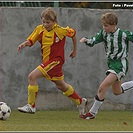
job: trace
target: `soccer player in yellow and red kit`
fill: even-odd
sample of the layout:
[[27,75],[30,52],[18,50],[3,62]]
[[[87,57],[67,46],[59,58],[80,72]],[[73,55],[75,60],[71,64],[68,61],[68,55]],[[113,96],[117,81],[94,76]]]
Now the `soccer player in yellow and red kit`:
[[56,85],[58,89],[62,91],[64,95],[71,99],[77,106],[80,114],[84,114],[87,106],[87,99],[85,98],[81,98],[75,91],[72,86],[65,82],[64,80],[64,76],[62,70],[62,64],[63,66],[65,60],[64,57],[64,47],[66,39],[66,36],[72,38],[73,45],[73,49],[71,53],[70,52],[70,57],[73,58],[76,56],[76,50],[77,46],[76,37],[76,31],[72,28],[68,27],[68,26],[64,28],[57,24],[57,18],[56,13],[50,8],[45,9],[41,14],[42,24],[37,26],[31,34],[27,39],[27,40],[18,46],[18,51],[20,51],[25,47],[29,46],[30,47],[35,44],[36,41],[39,41],[41,45],[42,57],[42,64],[41,64],[30,73],[28,77],[28,84],[29,82],[28,89],[28,104],[22,107],[17,108],[20,112],[31,113],[35,113],[36,109],[35,103],[38,90],[37,78],[38,79],[43,77],[45,78],[52,81]]

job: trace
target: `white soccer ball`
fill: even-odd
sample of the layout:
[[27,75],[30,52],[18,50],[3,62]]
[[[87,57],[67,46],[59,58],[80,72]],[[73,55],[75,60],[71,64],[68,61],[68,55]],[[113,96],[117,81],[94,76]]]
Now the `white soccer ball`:
[[8,119],[11,113],[11,108],[4,102],[0,102],[0,120],[4,120]]

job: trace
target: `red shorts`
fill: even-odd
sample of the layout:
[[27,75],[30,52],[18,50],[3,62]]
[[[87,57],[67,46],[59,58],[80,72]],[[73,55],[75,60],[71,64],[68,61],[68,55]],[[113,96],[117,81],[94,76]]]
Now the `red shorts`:
[[63,80],[64,78],[64,76],[62,70],[62,63],[60,63],[60,61],[55,60],[52,60],[48,61],[46,63],[42,64],[37,67],[42,73],[46,79],[51,80]]

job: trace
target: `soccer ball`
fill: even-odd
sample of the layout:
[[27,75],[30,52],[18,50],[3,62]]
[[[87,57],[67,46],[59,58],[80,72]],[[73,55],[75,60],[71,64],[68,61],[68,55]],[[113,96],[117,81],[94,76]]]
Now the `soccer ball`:
[[4,102],[0,102],[0,120],[4,120],[8,119],[11,113],[11,108]]

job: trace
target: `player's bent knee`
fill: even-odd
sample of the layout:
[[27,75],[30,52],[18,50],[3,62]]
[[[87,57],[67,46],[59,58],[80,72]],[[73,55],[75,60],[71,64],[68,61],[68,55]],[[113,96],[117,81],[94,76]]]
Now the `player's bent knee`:
[[28,80],[30,81],[34,81],[36,79],[34,75],[31,73],[28,75]]
[[113,92],[114,95],[120,95],[122,93],[117,92]]

